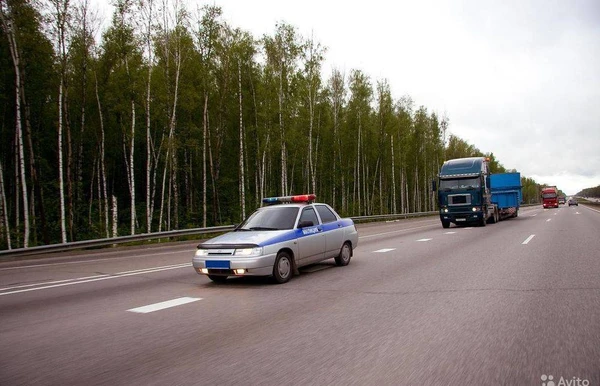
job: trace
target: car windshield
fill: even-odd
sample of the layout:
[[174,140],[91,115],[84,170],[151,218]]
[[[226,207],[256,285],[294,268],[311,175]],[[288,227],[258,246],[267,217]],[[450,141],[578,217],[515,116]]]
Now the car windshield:
[[461,179],[440,179],[440,190],[450,190],[459,189],[476,188],[480,188],[480,182],[479,178],[465,178]]
[[285,230],[293,228],[298,214],[299,208],[297,207],[281,206],[274,206],[272,207],[264,208],[255,212],[242,223],[237,229],[241,231],[256,230]]

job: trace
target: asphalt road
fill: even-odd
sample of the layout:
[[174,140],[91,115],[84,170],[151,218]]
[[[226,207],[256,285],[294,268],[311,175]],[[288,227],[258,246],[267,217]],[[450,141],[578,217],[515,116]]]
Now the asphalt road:
[[0,385],[498,385],[553,385],[548,382],[577,382],[581,385],[600,385],[600,211],[591,208],[562,206],[558,209],[523,208],[519,217],[484,227],[443,227],[435,218],[359,225],[359,245],[349,266],[337,268],[332,261],[306,268],[285,285],[273,285],[269,280],[252,278],[231,279],[225,284],[216,284],[195,273],[191,266],[195,242],[140,248],[126,248],[60,255],[50,258],[0,264]]

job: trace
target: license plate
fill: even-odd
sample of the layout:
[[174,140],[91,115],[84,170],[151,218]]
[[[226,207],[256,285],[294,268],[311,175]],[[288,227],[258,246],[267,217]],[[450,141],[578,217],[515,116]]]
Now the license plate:
[[205,267],[209,269],[230,269],[230,261],[226,260],[209,260],[205,262]]
[[466,219],[462,218],[457,218],[456,220],[457,222],[466,221]]

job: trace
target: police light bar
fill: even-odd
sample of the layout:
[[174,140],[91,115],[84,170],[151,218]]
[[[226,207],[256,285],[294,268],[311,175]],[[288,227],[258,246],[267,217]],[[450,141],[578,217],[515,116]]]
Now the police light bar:
[[268,204],[293,203],[299,203],[303,202],[310,203],[316,199],[316,194],[304,194],[306,195],[285,196],[275,197],[263,198],[263,204]]

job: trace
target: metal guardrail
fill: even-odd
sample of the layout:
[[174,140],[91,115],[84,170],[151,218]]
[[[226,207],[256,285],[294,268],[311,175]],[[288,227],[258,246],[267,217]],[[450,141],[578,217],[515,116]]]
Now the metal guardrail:
[[[158,239],[215,233],[229,231],[234,229],[235,225],[229,225],[225,226],[220,226],[169,231],[140,234],[100,239],[80,241],[23,248],[19,248],[0,251],[0,261],[7,256],[24,256],[33,255],[51,252],[62,252],[80,249],[99,247],[134,242],[138,242]],[[353,221],[357,222],[379,221],[389,219],[404,219],[423,216],[434,215],[438,213],[436,210],[432,212],[424,212],[401,214],[396,214],[365,216],[350,217]]]

